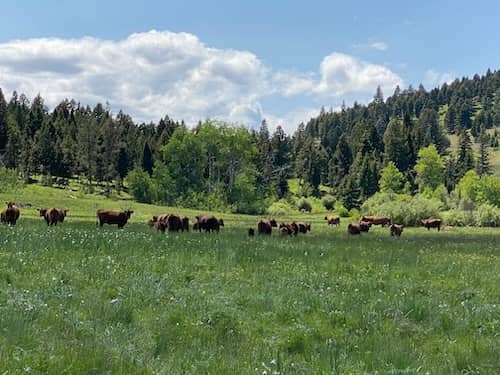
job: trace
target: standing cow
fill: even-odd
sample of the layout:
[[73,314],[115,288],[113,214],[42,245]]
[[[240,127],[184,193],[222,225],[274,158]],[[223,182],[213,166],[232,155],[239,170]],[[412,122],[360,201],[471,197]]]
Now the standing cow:
[[16,225],[17,220],[18,220],[20,215],[20,211],[19,208],[17,208],[13,202],[6,202],[7,208],[0,213],[1,222],[4,223],[11,225]]
[[348,223],[347,230],[348,234],[354,235],[358,235],[361,234],[361,229],[360,224],[354,224],[350,223],[349,225]]
[[218,219],[214,216],[210,215],[196,215],[196,221],[193,227],[194,230],[198,230],[199,232],[204,231],[209,233],[214,232],[219,233],[220,227],[224,227],[224,222],[222,219]]
[[272,228],[277,226],[276,220],[272,219],[268,221],[260,220],[257,224],[257,230],[258,234],[266,234],[271,235],[272,233]]
[[102,227],[104,224],[117,225],[121,229],[126,225],[131,216],[133,212],[132,210],[118,211],[100,209],[96,212],[98,220],[98,224]]
[[390,235],[400,237],[403,231],[404,227],[404,226],[402,223],[401,225],[395,224],[391,224],[389,228],[390,228]]
[[422,225],[428,229],[428,232],[431,228],[435,228],[439,231],[440,231],[442,223],[443,222],[439,219],[433,219],[429,218],[431,219],[426,219],[421,221]]
[[332,225],[339,226],[340,224],[340,217],[331,215],[327,215],[329,216],[325,216],[324,220],[326,220],[328,225]]
[[391,224],[391,219],[383,216],[362,216],[360,220],[360,221],[369,222],[373,225],[380,225],[383,227]]
[[67,209],[53,208],[42,208],[40,209],[39,210],[39,215],[44,218],[48,226],[51,226],[56,225],[60,222],[61,223],[63,223],[68,211]]

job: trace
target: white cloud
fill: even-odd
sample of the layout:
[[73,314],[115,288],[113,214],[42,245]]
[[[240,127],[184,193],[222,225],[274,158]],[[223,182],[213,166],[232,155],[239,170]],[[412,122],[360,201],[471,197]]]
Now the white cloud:
[[433,69],[428,69],[425,74],[424,81],[424,82],[427,86],[432,87],[440,86],[444,83],[449,83],[453,82],[454,78],[453,74],[449,72],[440,73]]
[[379,84],[386,92],[398,85],[402,85],[402,79],[388,68],[384,66],[366,62],[349,55],[335,52],[324,58],[320,67],[321,79],[314,92],[327,96],[341,96],[354,93],[361,93],[374,92],[374,90]]
[[385,51],[389,48],[388,47],[387,43],[382,41],[371,41],[373,42],[358,44],[354,44],[353,46],[354,48],[367,49],[374,49],[380,51]]
[[[187,33],[160,32],[154,31],[133,34],[123,40],[113,41],[88,37],[77,39],[45,38],[18,40],[0,44],[0,86],[6,94],[14,90],[32,97],[40,93],[50,108],[65,98],[72,98],[84,104],[109,103],[115,112],[121,109],[132,115],[136,121],[156,121],[165,115],[191,123],[210,117],[257,126],[264,117],[288,124],[286,129],[294,129],[299,122],[308,120],[308,116],[317,114],[319,109],[312,110],[310,102],[318,99],[372,93],[378,84],[388,90],[403,81],[387,67],[366,62],[349,55],[335,52],[325,57],[316,72],[273,71],[254,54],[247,51],[213,48],[205,45],[194,35]],[[271,110],[261,106],[263,98],[275,96],[283,98],[301,96],[309,96],[302,106],[291,105],[284,115],[278,116]]]

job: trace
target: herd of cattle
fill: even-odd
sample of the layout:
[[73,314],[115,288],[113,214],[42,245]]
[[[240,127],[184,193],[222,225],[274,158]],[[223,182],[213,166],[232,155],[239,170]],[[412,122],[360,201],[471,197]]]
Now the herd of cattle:
[[[278,225],[275,219],[261,220],[257,223],[257,234],[262,235],[271,235],[274,227],[280,236],[296,236],[300,233],[306,233],[311,231],[311,224],[302,222],[281,223]],[[358,223],[348,223],[347,228],[347,234],[358,235],[364,232],[369,232],[372,225],[389,226],[389,232],[391,236],[401,236],[404,228],[402,224],[391,223],[391,219],[383,216],[362,216]],[[189,218],[181,215],[171,214],[155,215],[148,221],[148,225],[162,232],[170,232],[189,231],[190,226]],[[98,209],[96,213],[98,224],[101,228],[104,224],[117,225],[120,229],[126,225],[132,214],[133,210],[118,211]],[[193,230],[218,233],[224,225],[224,221],[211,215],[200,215],[195,217],[193,225]],[[49,227],[63,222],[68,213],[68,209],[54,208],[40,208],[39,213],[44,219]],[[7,206],[0,214],[1,222],[11,225],[15,225],[20,216],[20,209],[12,202],[6,202]],[[440,231],[442,224],[441,219],[422,219],[421,224],[429,230],[435,228]],[[329,215],[324,218],[328,225],[340,226],[340,217]],[[248,236],[254,236],[256,231],[252,228],[248,228]]]

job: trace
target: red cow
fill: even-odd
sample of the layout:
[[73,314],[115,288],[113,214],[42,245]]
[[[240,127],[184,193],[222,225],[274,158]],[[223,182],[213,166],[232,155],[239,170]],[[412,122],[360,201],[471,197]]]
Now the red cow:
[[390,230],[390,235],[393,236],[401,236],[402,233],[404,228],[404,225],[393,224],[389,226]]
[[98,224],[102,227],[104,224],[108,224],[112,225],[116,224],[120,229],[124,227],[127,223],[131,216],[133,212],[132,210],[121,211],[117,211],[100,209],[96,212],[98,220]]
[[348,234],[354,235],[358,235],[361,234],[361,229],[359,224],[351,224],[351,223],[347,226],[347,230]]
[[268,221],[260,220],[257,224],[257,230],[258,234],[266,234],[270,235],[272,232],[272,228],[277,226],[276,220],[272,219]]
[[426,219],[421,221],[422,225],[428,229],[429,231],[431,228],[435,228],[439,231],[440,231],[442,223],[443,222],[439,219]]
[[389,218],[382,216],[362,216],[360,220],[360,221],[369,222],[373,225],[379,225],[383,226],[391,224],[391,220]]
[[325,216],[324,220],[327,220],[327,224],[330,225],[334,225],[339,226],[340,224],[340,217],[336,216],[328,215],[329,216]]
[[13,202],[6,202],[7,206],[7,208],[3,211],[2,212],[0,216],[3,223],[6,223],[11,225],[15,225],[20,216],[20,212],[19,208],[17,208]]

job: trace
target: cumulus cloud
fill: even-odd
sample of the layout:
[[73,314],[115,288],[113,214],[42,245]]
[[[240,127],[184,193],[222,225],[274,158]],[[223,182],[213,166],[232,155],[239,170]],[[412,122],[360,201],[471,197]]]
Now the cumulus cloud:
[[424,81],[425,84],[430,87],[434,87],[442,85],[444,83],[449,83],[453,82],[454,78],[453,79],[453,74],[449,72],[440,73],[433,69],[428,69],[425,74]]
[[77,39],[45,38],[16,40],[0,44],[0,86],[6,94],[14,90],[25,93],[30,97],[40,93],[50,107],[67,98],[72,98],[84,104],[109,103],[114,111],[121,109],[130,114],[138,121],[155,121],[166,114],[177,119],[183,119],[188,123],[195,123],[206,118],[215,118],[256,126],[264,117],[281,121],[302,121],[308,119],[299,116],[308,116],[313,112],[310,107],[289,108],[289,114],[275,115],[272,109],[263,109],[261,103],[264,98],[275,96],[283,98],[308,96],[310,100],[338,97],[348,94],[372,93],[378,84],[387,89],[401,83],[401,79],[387,67],[366,62],[342,53],[333,53],[325,57],[316,72],[274,71],[268,67],[253,53],[240,50],[214,48],[207,46],[193,34],[153,31],[133,34],[122,40],[114,41],[88,37]]

